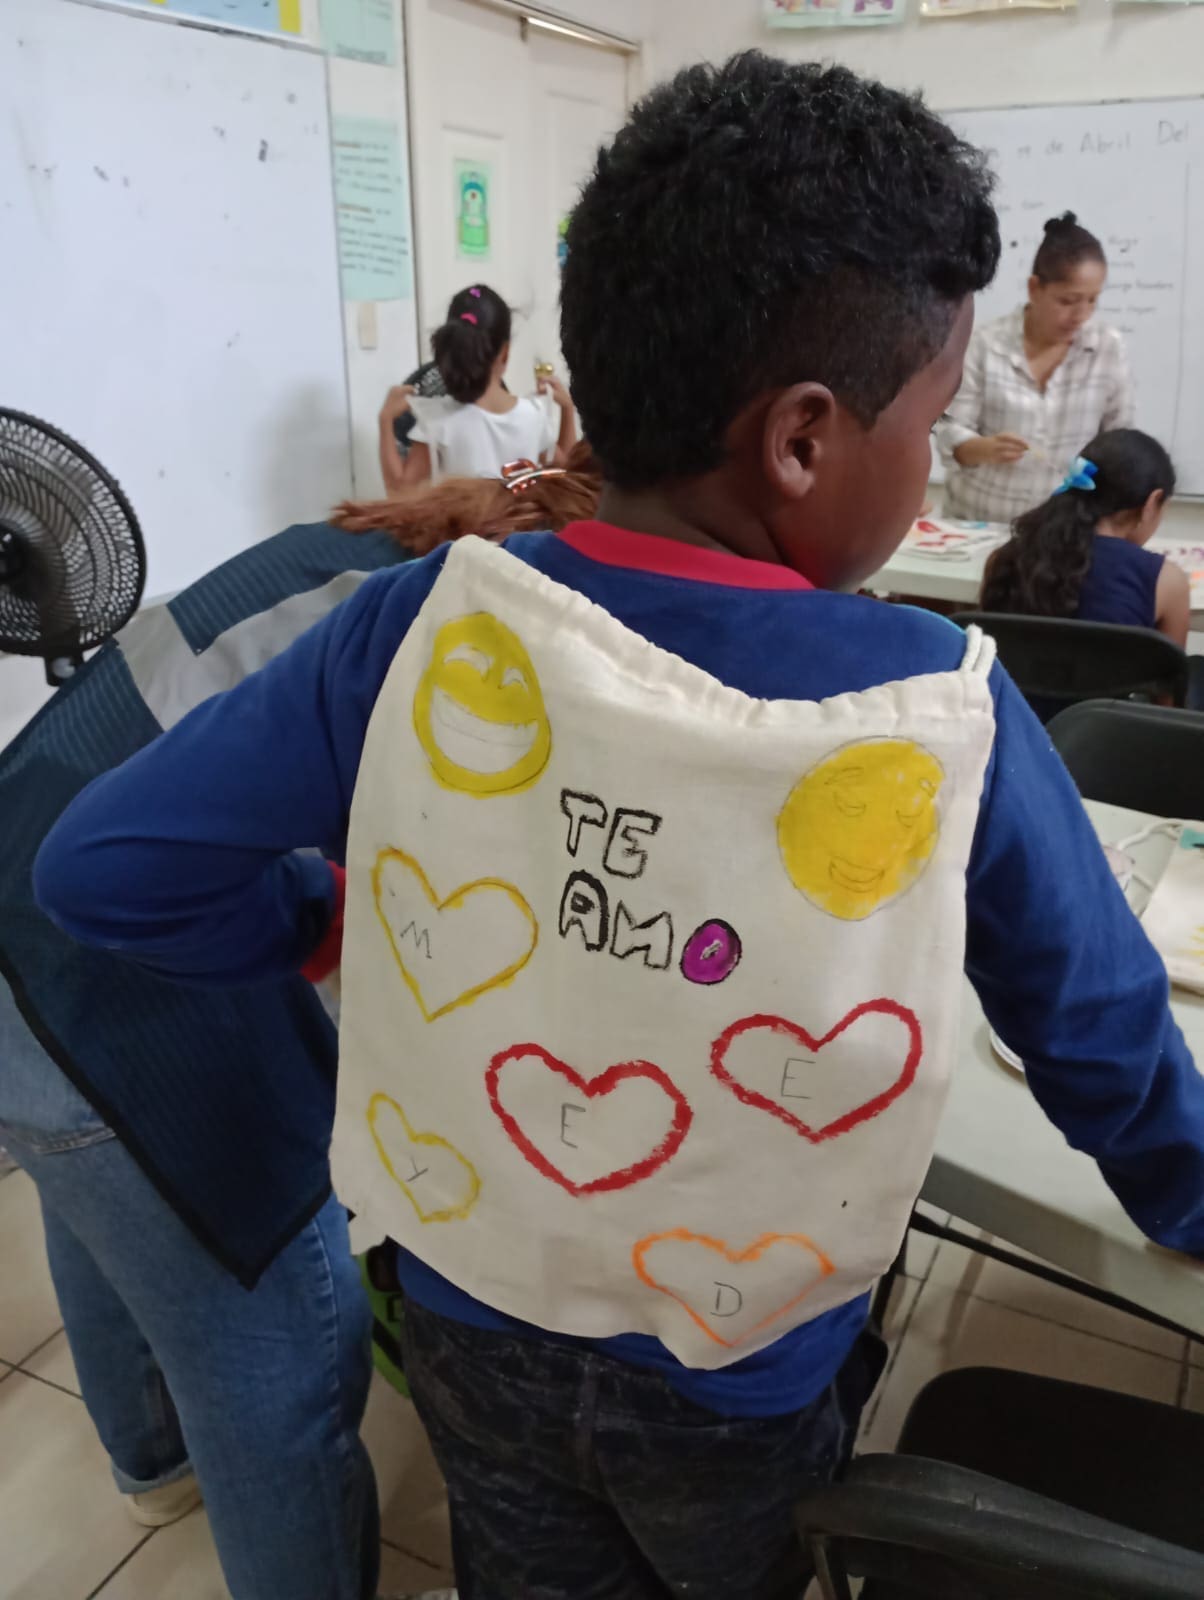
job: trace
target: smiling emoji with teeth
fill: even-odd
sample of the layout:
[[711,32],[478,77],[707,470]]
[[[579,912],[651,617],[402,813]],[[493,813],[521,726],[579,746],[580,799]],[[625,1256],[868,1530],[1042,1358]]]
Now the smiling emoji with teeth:
[[414,728],[438,781],[447,788],[479,796],[515,793],[532,786],[545,768],[551,751],[551,732],[538,679],[525,648],[512,630],[490,613],[477,613],[445,623],[435,635],[431,658],[414,694]]
[[778,843],[783,862],[795,887],[821,909],[843,920],[862,920],[905,891],[922,874],[940,837],[937,797],[945,774],[935,757],[917,743],[904,739],[877,739],[850,743],[817,764],[796,784],[778,818]]

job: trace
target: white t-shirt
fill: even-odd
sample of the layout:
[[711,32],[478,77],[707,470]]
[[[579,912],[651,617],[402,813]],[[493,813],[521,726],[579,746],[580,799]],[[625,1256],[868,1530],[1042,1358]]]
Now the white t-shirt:
[[500,477],[503,466],[523,458],[538,463],[553,449],[559,432],[556,406],[531,398],[519,398],[514,406],[504,414],[494,414],[475,404],[462,404],[449,397],[425,398],[415,396],[410,403],[417,422],[410,436],[412,443],[424,443],[430,448],[433,480],[437,482],[446,477]]

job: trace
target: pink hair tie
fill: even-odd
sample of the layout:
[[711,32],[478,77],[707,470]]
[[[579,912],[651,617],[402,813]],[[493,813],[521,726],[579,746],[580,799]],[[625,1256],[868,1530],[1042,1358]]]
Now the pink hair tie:
[[481,289],[478,287],[473,287],[468,291],[472,297],[479,299],[481,296]]
[[471,323],[474,325],[478,325],[478,319],[476,315],[470,312],[465,312],[460,314],[460,319]]

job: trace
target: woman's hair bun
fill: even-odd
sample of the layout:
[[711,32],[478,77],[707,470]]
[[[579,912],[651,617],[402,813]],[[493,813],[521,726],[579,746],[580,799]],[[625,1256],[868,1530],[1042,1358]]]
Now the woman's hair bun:
[[1071,211],[1066,211],[1059,216],[1048,219],[1044,225],[1043,233],[1048,234],[1070,229],[1078,226],[1077,215]]

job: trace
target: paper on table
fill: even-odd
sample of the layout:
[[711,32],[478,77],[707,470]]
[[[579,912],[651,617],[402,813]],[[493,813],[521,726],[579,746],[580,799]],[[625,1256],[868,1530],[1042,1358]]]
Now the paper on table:
[[1183,824],[1178,841],[1154,890],[1142,918],[1147,933],[1165,962],[1172,982],[1199,992],[1204,992],[1204,824]]
[[334,173],[343,297],[350,301],[402,299],[412,295],[412,272],[409,205],[397,123],[389,120],[337,116],[333,122]]
[[1007,537],[1006,528],[990,524],[964,524],[924,516],[915,523],[906,536],[905,545],[909,552],[942,561],[968,560],[971,555],[995,547]]

